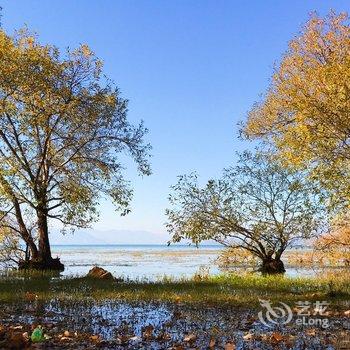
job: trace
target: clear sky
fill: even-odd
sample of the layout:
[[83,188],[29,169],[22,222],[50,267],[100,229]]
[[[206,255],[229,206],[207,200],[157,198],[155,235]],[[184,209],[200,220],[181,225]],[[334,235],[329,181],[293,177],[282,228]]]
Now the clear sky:
[[[350,1],[318,1],[295,0],[291,1],[177,0],[39,0],[0,0],[3,11],[2,25],[9,33],[25,24],[39,35],[41,41],[54,44],[61,48],[75,47],[80,43],[87,43],[105,63],[105,73],[117,83],[124,97],[129,99],[129,118],[136,122],[143,119],[150,131],[148,137],[153,147],[153,175],[147,178],[137,177],[135,166],[128,167],[127,175],[134,185],[133,213],[126,217],[117,216],[108,200],[101,204],[101,220],[93,226],[99,230],[140,230],[163,234],[167,238],[163,224],[169,186],[176,182],[177,175],[197,170],[203,179],[220,176],[221,169],[234,163],[234,153],[248,146],[237,139],[237,123],[245,118],[246,112],[267,86],[274,64],[285,50],[289,39],[297,33],[313,10],[324,16],[331,8],[337,11],[349,11]],[[130,243],[136,243],[130,233]]]

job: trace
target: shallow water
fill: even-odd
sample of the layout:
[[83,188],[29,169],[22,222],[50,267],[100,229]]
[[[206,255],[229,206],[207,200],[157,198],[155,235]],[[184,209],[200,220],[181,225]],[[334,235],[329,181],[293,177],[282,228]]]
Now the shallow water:
[[[64,276],[85,276],[92,266],[97,265],[102,267],[109,271],[115,276],[136,280],[145,280],[152,281],[164,278],[165,276],[173,278],[192,277],[195,273],[210,274],[215,275],[223,272],[227,272],[227,269],[220,269],[216,262],[223,248],[219,246],[201,246],[199,249],[193,246],[177,245],[173,245],[169,247],[164,245],[69,245],[52,247],[53,256],[59,256],[65,267]],[[286,265],[286,276],[295,277],[299,276],[309,277],[323,273],[327,270],[338,270],[334,268],[313,268],[295,267]],[[238,272],[253,270],[243,266],[231,269]]]
[[[112,301],[98,303],[87,300],[83,302],[61,302],[55,299],[43,304],[36,302],[19,305],[1,305],[2,323],[7,324],[41,324],[51,337],[67,330],[81,334],[98,334],[103,339],[112,341],[126,334],[130,340],[124,345],[111,347],[115,349],[166,349],[177,343],[182,343],[186,334],[196,334],[196,344],[201,349],[207,348],[211,338],[217,339],[215,349],[223,349],[227,342],[233,341],[237,350],[246,350],[251,349],[270,350],[277,349],[276,344],[268,340],[276,331],[293,337],[294,346],[290,347],[283,343],[279,344],[278,349],[311,350],[332,350],[336,348],[331,345],[344,328],[343,319],[333,319],[328,329],[311,329],[313,336],[308,336],[308,328],[293,326],[292,322],[285,326],[278,325],[267,327],[261,324],[257,319],[257,311],[225,306],[208,307],[154,303],[132,303]],[[152,339],[146,341],[141,337],[145,326],[152,326]],[[158,337],[162,334],[168,334],[167,340],[163,340]]]
[[85,275],[93,265],[98,265],[106,269],[116,276],[133,279],[142,279],[153,280],[168,276],[178,278],[192,276],[201,269],[205,269],[212,274],[218,274],[220,271],[215,262],[222,248],[217,246],[204,246],[200,248],[196,248],[192,246],[166,246],[146,245],[134,246],[110,245],[108,246],[53,246],[53,256],[58,256],[65,265],[65,270],[62,275]]

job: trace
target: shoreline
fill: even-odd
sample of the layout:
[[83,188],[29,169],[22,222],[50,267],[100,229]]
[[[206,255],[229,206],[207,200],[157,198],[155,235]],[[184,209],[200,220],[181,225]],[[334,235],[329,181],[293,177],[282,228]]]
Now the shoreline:
[[[145,282],[129,281],[121,282],[88,278],[74,278],[58,279],[40,276],[19,276],[0,280],[0,304],[1,308],[0,335],[0,347],[4,344],[10,345],[20,341],[20,349],[78,349],[88,348],[111,349],[170,349],[174,350],[195,349],[231,349],[239,350],[255,348],[262,350],[283,349],[336,349],[337,339],[350,335],[349,301],[350,293],[350,279],[346,277],[308,278],[291,279],[287,277],[247,275],[225,275],[200,278],[199,276],[181,281]],[[268,299],[273,306],[282,301],[290,306],[293,311],[298,302],[305,301],[313,303],[326,300],[329,304],[327,311],[328,329],[304,319],[300,325],[294,320],[287,324],[272,324],[266,327],[257,316],[262,309],[260,299]],[[29,339],[25,340],[23,334],[29,336],[39,324],[48,338],[37,344],[32,344]],[[335,284],[330,287],[330,281]]]

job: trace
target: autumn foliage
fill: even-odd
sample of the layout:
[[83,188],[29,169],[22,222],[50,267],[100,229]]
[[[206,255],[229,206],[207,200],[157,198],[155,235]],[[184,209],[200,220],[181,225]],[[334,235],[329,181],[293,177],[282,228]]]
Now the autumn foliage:
[[31,267],[46,268],[63,268],[60,263],[55,264],[51,256],[49,237],[49,220],[58,220],[63,227],[85,227],[98,218],[97,206],[100,196],[109,196],[118,209],[127,212],[132,191],[124,177],[120,153],[127,154],[135,161],[141,174],[151,174],[148,159],[150,146],[144,142],[145,129],[142,123],[135,126],[127,121],[127,100],[121,98],[118,89],[102,73],[103,64],[86,45],[62,53],[54,46],[40,44],[36,37],[23,30],[11,37],[0,30],[0,189],[1,229],[14,231],[30,249]]
[[277,147],[279,157],[290,165],[305,169],[325,188],[331,190],[333,204],[347,205],[350,195],[350,165],[349,161],[350,139],[350,90],[349,86],[350,76],[350,35],[349,18],[347,14],[336,14],[332,12],[327,17],[321,18],[316,15],[312,15],[300,34],[289,42],[289,48],[276,68],[270,85],[262,100],[255,105],[250,112],[244,131],[246,136],[250,138],[262,138],[271,142]]

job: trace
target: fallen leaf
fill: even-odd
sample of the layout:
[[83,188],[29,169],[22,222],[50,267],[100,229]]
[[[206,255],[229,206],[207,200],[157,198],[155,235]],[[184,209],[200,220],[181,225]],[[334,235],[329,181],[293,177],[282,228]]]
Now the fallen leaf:
[[119,344],[124,344],[128,343],[129,339],[133,337],[133,335],[118,335],[117,340]]
[[316,330],[314,329],[307,329],[305,333],[309,336],[316,336]]
[[142,338],[146,340],[149,340],[153,338],[153,333],[154,327],[151,325],[149,325],[145,327],[144,326],[142,334]]
[[64,336],[59,339],[62,341],[71,341],[74,339],[67,337]]
[[275,342],[280,342],[284,339],[283,338],[282,334],[277,332],[273,332],[271,336],[271,340],[273,340]]
[[27,341],[23,336],[21,333],[13,333],[15,334],[11,334],[9,341],[8,348],[11,349],[24,349],[26,346]]
[[35,301],[38,297],[35,293],[27,292],[25,294],[25,300],[30,301]]
[[21,325],[16,325],[18,326],[10,327],[14,330],[19,330],[23,329],[23,326]]
[[170,349],[172,350],[185,350],[185,348],[181,345],[175,345],[175,346]]
[[100,339],[99,335],[93,335],[89,338],[94,342],[98,342]]
[[225,350],[235,350],[236,348],[235,344],[231,342],[227,342],[229,343],[226,343],[225,348]]
[[197,336],[194,334],[190,334],[186,336],[185,335],[184,340],[186,342],[190,342],[188,343],[193,342],[197,339]]
[[210,349],[214,349],[214,348],[216,344],[216,340],[213,338],[211,338],[209,343],[209,347]]
[[248,333],[242,337],[244,338],[242,339],[247,340],[252,340],[253,336],[251,333]]
[[159,341],[166,341],[171,339],[171,338],[170,334],[167,333],[163,331],[161,331],[158,335],[156,339]]

